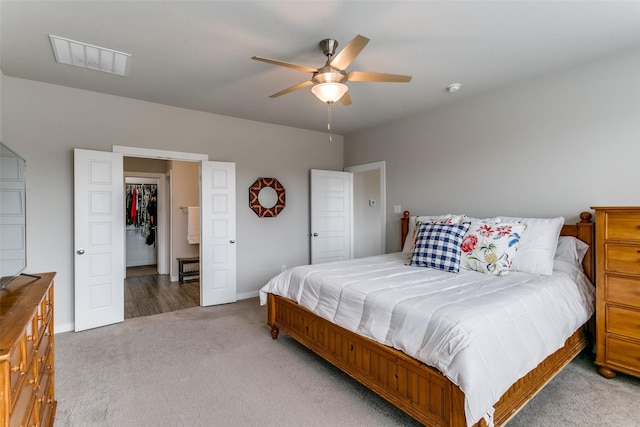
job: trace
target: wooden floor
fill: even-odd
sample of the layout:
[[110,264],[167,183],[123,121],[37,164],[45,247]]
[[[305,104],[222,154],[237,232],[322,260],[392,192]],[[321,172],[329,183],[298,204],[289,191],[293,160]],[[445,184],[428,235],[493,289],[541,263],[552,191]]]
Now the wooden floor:
[[125,293],[124,298],[125,308],[124,319],[163,313],[198,306],[200,301],[200,284],[198,280],[182,283],[170,281],[170,276],[157,274],[136,276],[128,271],[125,281]]

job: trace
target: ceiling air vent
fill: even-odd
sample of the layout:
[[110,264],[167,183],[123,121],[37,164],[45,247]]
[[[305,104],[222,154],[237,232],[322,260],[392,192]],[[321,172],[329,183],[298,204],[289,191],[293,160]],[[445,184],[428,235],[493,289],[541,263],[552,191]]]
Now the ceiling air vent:
[[129,64],[130,54],[125,53],[76,41],[49,34],[56,61],[60,63],[123,76],[127,75]]

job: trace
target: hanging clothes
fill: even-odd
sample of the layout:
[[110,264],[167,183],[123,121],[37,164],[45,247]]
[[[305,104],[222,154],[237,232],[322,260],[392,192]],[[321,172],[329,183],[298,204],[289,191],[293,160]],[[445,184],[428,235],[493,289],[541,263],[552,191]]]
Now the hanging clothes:
[[127,225],[134,225],[146,239],[146,242],[149,246],[155,244],[155,233],[157,214],[157,185],[153,184],[127,184],[126,189],[127,194],[126,211],[126,221]]
[[130,216],[133,225],[137,224],[137,189],[134,185],[131,191],[132,197],[132,203],[131,205]]
[[149,197],[147,204],[147,212],[150,226],[149,235],[147,236],[146,243],[147,245],[151,245],[155,244],[155,238],[156,222],[155,224],[157,213],[157,195],[153,192]]

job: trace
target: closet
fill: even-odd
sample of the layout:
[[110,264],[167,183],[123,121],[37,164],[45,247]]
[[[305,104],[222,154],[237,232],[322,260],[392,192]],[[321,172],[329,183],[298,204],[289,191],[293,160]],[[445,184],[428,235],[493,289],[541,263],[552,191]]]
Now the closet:
[[158,188],[157,179],[128,177],[126,181],[125,197],[126,243],[126,267],[151,266],[157,271],[157,246],[156,242],[157,224],[157,206]]

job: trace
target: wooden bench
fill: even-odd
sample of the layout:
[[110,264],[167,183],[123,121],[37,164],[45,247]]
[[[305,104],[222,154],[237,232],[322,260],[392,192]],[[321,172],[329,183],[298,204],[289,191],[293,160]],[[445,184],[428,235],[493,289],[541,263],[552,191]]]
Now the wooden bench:
[[177,258],[179,270],[179,282],[184,283],[185,277],[192,277],[199,276],[199,257],[187,257],[185,258]]

